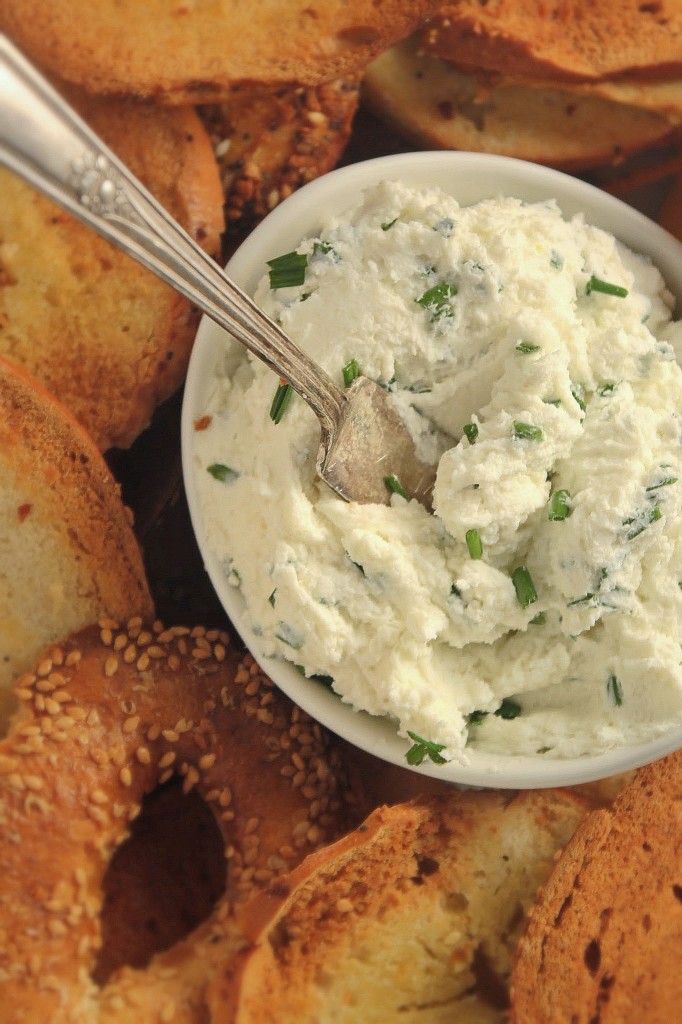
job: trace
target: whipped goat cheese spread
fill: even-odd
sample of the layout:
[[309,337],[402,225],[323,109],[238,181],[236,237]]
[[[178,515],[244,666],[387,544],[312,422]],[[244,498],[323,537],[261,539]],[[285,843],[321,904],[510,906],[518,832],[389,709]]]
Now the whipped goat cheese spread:
[[438,465],[432,512],[394,492],[389,506],[347,504],[315,476],[320,426],[303,399],[280,388],[275,373],[228,340],[201,425],[194,433],[194,454],[205,535],[231,583],[242,590],[249,622],[265,654],[286,658],[358,709],[393,718],[400,735],[428,756],[465,760],[467,748],[559,758],[598,753],[627,742],[650,739],[682,722],[682,371],[675,355],[682,353],[682,331],[671,315],[672,299],[657,268],[603,231],[564,216],[556,203],[495,198],[465,208],[440,191],[417,191],[388,181],[365,192],[354,211],[326,222],[317,239],[303,240],[294,254],[276,254],[255,295],[257,303],[342,386],[358,371],[388,388],[425,461]]

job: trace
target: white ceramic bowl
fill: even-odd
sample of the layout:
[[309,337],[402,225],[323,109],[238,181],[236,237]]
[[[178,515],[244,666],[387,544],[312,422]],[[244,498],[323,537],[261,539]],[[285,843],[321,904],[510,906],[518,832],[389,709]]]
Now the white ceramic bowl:
[[[568,175],[522,161],[489,155],[453,152],[422,152],[383,157],[336,170],[306,185],[278,207],[254,230],[229,262],[227,272],[248,294],[253,292],[272,253],[291,251],[305,238],[318,234],[323,218],[354,206],[362,189],[383,180],[400,180],[413,187],[440,187],[465,205],[503,193],[532,202],[555,198],[566,216],[582,212],[587,222],[611,232],[636,251],[648,254],[662,272],[678,303],[682,305],[682,245],[654,223],[626,204]],[[195,420],[202,414],[222,345],[223,331],[205,317],[198,332],[187,376],[182,419],[182,449],[186,491],[193,525],[208,574],[228,615],[256,660],[284,692],[319,721],[352,743],[388,761],[405,767],[406,740],[398,737],[391,721],[355,711],[317,682],[304,678],[292,664],[263,656],[258,639],[246,626],[243,600],[238,590],[228,585],[218,560],[207,544],[198,498],[192,449]],[[602,778],[647,763],[682,746],[682,726],[655,741],[621,747],[603,754],[572,759],[544,760],[540,757],[501,755],[471,751],[467,766],[451,763],[439,767],[426,760],[418,771],[450,782],[481,787],[530,788],[572,784]]]

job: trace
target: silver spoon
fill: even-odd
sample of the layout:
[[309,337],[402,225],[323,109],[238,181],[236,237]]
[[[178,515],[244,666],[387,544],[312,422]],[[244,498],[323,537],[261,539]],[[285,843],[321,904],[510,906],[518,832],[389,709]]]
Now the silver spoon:
[[436,468],[423,464],[416,456],[414,444],[387,392],[374,382],[360,376],[344,391],[287,337],[212,261],[5,36],[0,35],[0,162],[175,288],[264,362],[297,391],[314,411],[321,425],[321,442],[317,460],[318,475],[344,499],[361,503],[388,503],[391,494],[385,477],[396,477],[408,495],[429,506]]

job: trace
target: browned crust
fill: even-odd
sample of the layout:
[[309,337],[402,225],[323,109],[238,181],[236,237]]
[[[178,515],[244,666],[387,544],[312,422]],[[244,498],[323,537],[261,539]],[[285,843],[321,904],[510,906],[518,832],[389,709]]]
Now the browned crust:
[[219,165],[225,200],[225,220],[229,235],[243,233],[303,184],[332,169],[338,161],[349,138],[359,98],[359,75],[315,86],[290,88],[271,91],[240,89],[224,104],[202,107],[200,114],[209,131]]
[[[451,789],[447,795],[375,810],[358,830],[327,848],[310,855],[298,868],[239,909],[239,920],[254,949],[244,955],[224,986],[218,975],[212,987],[216,1007],[224,995],[231,1010],[222,1019],[239,1024],[268,1020],[309,1022],[319,1020],[325,982],[341,978],[357,1018],[347,1009],[338,1019],[379,1019],[376,1002],[352,979],[354,958],[372,957],[372,970],[392,992],[390,1002],[427,1008],[431,1000],[438,1020],[457,1018],[459,1000],[475,999],[477,950],[484,949],[492,962],[491,975],[500,973],[494,998],[491,985],[481,982],[487,996],[498,1003],[495,1015],[488,1006],[487,1020],[503,1020],[505,942],[513,943],[512,910],[533,895],[535,880],[548,874],[556,848],[569,836],[587,806],[579,797],[559,790],[520,794],[492,792],[464,793]],[[474,908],[487,890],[500,920],[488,921],[489,935]],[[534,854],[517,841],[516,830],[524,829]],[[385,1019],[394,1019],[395,1007],[384,1006]]]
[[682,755],[678,753],[642,770],[616,799],[611,809],[595,811],[586,818],[566,848],[530,915],[529,926],[519,945],[513,977],[513,1024],[564,1024],[569,1020],[575,1024],[619,1024],[644,1018],[648,1024],[663,1024],[677,1018],[682,997],[682,975],[679,970],[679,950],[682,939],[682,834],[679,809],[682,798]]
[[[0,221],[0,351],[28,370],[71,409],[102,450],[113,446],[128,447],[147,424],[156,406],[176,390],[183,381],[198,318],[190,303],[127,256],[4,170]],[[193,109],[160,109],[135,101],[99,100],[70,89],[68,94],[85,118],[169,211],[211,255],[218,255],[222,225],[222,191],[208,136]]]
[[484,68],[504,74],[581,81],[595,80],[621,75],[635,76],[678,77],[682,66],[682,18],[679,4],[674,0],[657,0],[648,4],[635,0],[609,0],[605,3],[580,0],[533,0],[519,4],[511,0],[464,0],[460,3],[444,6],[422,30],[421,42],[425,52],[470,68]]
[[[337,749],[326,733],[275,689],[250,658],[232,649],[223,631],[147,625],[138,617],[120,625],[109,619],[48,650],[35,668],[16,682],[22,709],[9,736],[0,744],[0,966],[4,981],[0,1020],[60,1022],[77,1018],[83,999],[97,1006],[103,1020],[121,1020],[134,1011],[148,1021],[205,1021],[204,987],[217,966],[245,945],[232,908],[308,853],[356,823],[362,811],[348,791],[347,777]],[[222,832],[228,864],[227,888],[213,914],[186,941],[155,958],[147,971],[118,970],[101,991],[88,979],[97,961],[101,932],[102,883],[108,862],[139,811],[143,795],[176,774],[187,792],[195,789],[209,805]]]
[[438,0],[277,0],[262,0],[257,5],[220,0],[209,5],[158,0],[106,0],[85,6],[72,0],[5,0],[0,11],[0,26],[40,65],[92,91],[136,94],[175,103],[215,102],[228,96],[232,84],[277,86],[314,85],[354,73],[385,48],[417,27],[421,20],[438,9]]

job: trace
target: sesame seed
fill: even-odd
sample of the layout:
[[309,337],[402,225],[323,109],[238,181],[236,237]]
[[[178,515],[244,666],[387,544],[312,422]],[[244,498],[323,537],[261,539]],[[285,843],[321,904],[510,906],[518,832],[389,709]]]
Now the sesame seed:
[[214,766],[217,758],[215,753],[209,753],[202,756],[199,760],[198,765],[201,770],[206,770]]
[[343,897],[336,901],[336,909],[338,913],[345,914],[350,913],[354,910],[354,906],[352,902],[347,898]]
[[136,667],[138,671],[142,672],[148,669],[150,663],[150,659],[147,653],[145,652],[138,658],[136,663]]
[[80,650],[74,649],[67,654],[64,663],[68,667],[72,667],[76,665],[80,662],[82,655]]
[[132,774],[130,768],[125,766],[119,771],[119,778],[122,784],[127,787],[131,786],[132,780]]
[[113,634],[111,628],[103,628],[100,632],[100,638],[103,645],[108,647],[112,645],[113,639]]
[[171,743],[179,741],[179,734],[174,730],[166,729],[162,731],[162,735],[165,740]]
[[47,696],[44,700],[44,709],[51,715],[55,715],[61,713],[61,708],[60,704],[51,697]]
[[140,717],[136,715],[127,719],[123,722],[122,729],[123,733],[128,734],[132,733],[138,728],[140,721]]
[[147,733],[147,738],[150,742],[154,742],[161,734],[161,727],[158,723],[154,723],[149,729]]
[[51,659],[47,658],[40,661],[36,669],[36,674],[41,677],[45,677],[49,675],[52,670],[52,663]]
[[168,751],[159,759],[158,766],[161,770],[162,769],[166,768],[173,764],[176,759],[176,754],[172,751]]
[[14,691],[15,695],[19,700],[26,701],[33,699],[33,690],[21,687],[17,687]]
[[127,642],[127,637],[125,633],[119,633],[115,638],[113,644],[113,648],[115,652],[119,652],[126,646]]
[[123,654],[123,659],[126,664],[132,664],[137,657],[137,649],[133,644],[129,644],[126,648]]
[[151,756],[149,750],[143,746],[139,746],[136,751],[136,756],[138,761],[143,764],[151,764]]
[[106,804],[110,801],[107,795],[102,789],[94,789],[90,794],[90,799],[93,803],[100,804]]
[[104,673],[107,678],[111,678],[117,671],[119,662],[117,657],[114,655],[107,656],[104,666]]

